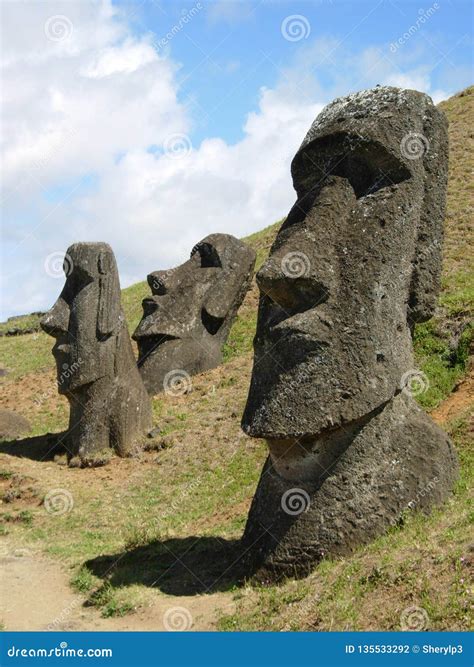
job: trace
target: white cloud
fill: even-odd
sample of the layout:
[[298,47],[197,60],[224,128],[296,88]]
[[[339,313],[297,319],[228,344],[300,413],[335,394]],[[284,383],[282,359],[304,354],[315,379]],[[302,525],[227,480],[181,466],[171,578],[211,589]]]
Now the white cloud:
[[206,6],[208,19],[210,23],[217,23],[222,21],[231,25],[253,18],[256,3],[250,0],[212,0]]
[[[118,260],[123,286],[144,278],[150,271],[174,265],[187,257],[192,246],[207,233],[221,231],[241,236],[256,231],[282,217],[295,199],[288,166],[308,127],[325,102],[337,95],[378,83],[391,83],[430,90],[429,74],[421,68],[398,68],[385,59],[380,49],[368,49],[357,56],[337,49],[337,40],[329,38],[301,47],[292,66],[282,72],[277,87],[261,89],[258,109],[245,119],[244,138],[233,146],[218,138],[209,138],[177,158],[163,153],[163,143],[176,134],[192,136],[192,120],[178,98],[177,65],[168,57],[160,57],[152,45],[152,36],[134,36],[125,16],[106,0],[102,4],[84,2],[14,3],[3,4],[4,43],[3,87],[4,91],[3,140],[5,270],[8,293],[4,305],[5,315],[49,307],[59,292],[62,281],[50,277],[44,269],[45,258],[78,240],[103,240],[112,244]],[[44,27],[50,16],[66,16],[72,25],[70,36],[58,42],[47,38]],[[333,82],[323,86],[318,77],[323,66]]]

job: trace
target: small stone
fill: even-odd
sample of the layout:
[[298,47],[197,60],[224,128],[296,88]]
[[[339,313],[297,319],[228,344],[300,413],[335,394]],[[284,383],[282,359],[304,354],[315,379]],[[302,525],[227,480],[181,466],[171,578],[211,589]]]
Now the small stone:
[[5,440],[17,438],[28,433],[31,429],[31,424],[25,417],[13,411],[4,408],[0,408],[0,439]]

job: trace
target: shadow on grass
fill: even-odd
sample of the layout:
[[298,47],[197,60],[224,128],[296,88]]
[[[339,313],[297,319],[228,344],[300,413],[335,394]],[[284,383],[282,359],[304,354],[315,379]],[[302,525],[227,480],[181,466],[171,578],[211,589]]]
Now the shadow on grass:
[[56,455],[65,453],[66,449],[64,443],[65,432],[59,433],[48,433],[43,435],[13,440],[4,440],[0,441],[0,453],[2,453],[22,458],[27,458],[38,461],[48,461],[53,460]]
[[199,536],[191,536],[184,538],[176,538],[160,541],[155,541],[150,544],[112,555],[94,558],[83,564],[89,571],[113,587],[119,587],[136,584],[157,588],[166,594],[175,595],[193,595],[228,590],[244,582],[240,564],[240,542],[236,540],[228,540],[216,537]]

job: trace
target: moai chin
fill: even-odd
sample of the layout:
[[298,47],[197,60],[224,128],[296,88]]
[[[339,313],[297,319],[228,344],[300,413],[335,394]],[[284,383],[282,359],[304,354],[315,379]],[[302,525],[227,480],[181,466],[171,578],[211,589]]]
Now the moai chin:
[[408,507],[426,511],[446,498],[457,475],[457,459],[447,436],[416,403],[413,396],[428,380],[415,366],[412,349],[413,326],[432,317],[439,288],[448,160],[447,124],[444,116],[423,93],[389,87],[379,87],[335,100],[315,120],[293,160],[291,170],[297,198],[256,278],[261,292],[254,352],[254,366],[242,426],[248,435],[267,439],[269,453],[249,514],[243,539],[248,570],[266,577],[307,574],[323,556],[344,554],[384,532]]
[[151,403],[137,369],[125,318],[121,307],[119,278],[115,258],[109,245],[104,243],[75,243],[67,249],[64,265],[66,281],[58,300],[41,321],[42,330],[56,339],[53,352],[57,368],[58,392],[66,396],[70,404],[70,418],[66,444],[71,465],[93,466],[107,462],[112,450],[122,457],[135,453],[146,431],[151,428]]
[[[248,245],[232,236],[224,234],[212,234],[201,240],[193,249],[189,261],[173,269],[151,273],[147,278],[153,295],[143,300],[143,317],[133,335],[138,345],[139,353],[138,366],[148,392],[152,395],[177,386],[174,382],[191,375],[216,367],[222,360],[222,350],[238,310],[250,286],[256,255]],[[180,385],[185,388],[185,382]]]

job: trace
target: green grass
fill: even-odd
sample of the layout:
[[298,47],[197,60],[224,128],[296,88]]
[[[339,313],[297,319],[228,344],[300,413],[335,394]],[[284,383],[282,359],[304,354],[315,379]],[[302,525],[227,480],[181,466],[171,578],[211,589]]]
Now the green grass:
[[448,316],[452,318],[472,315],[474,300],[474,271],[472,270],[462,270],[443,276],[442,287],[439,302],[441,307],[446,310]]
[[280,585],[254,587],[248,586],[234,595],[236,612],[221,617],[218,629],[238,631],[273,630],[329,630],[333,629],[362,630],[375,627],[399,631],[401,614],[405,608],[415,605],[424,608],[429,618],[429,629],[469,629],[473,619],[470,603],[469,568],[469,533],[472,526],[472,499],[468,488],[473,476],[474,460],[467,419],[461,419],[451,425],[451,433],[459,452],[462,472],[453,497],[446,506],[435,511],[429,516],[414,512],[406,515],[403,525],[395,527],[369,545],[359,549],[350,557],[323,561],[309,578],[299,581],[290,580]]
[[146,280],[135,284],[122,290],[122,303],[129,328],[130,333],[133,333],[141,318],[143,313],[142,308],[142,301],[145,297],[150,296],[150,289],[146,281]]
[[233,325],[226,343],[223,350],[223,361],[225,362],[231,359],[251,352],[253,339],[256,330],[257,314],[256,310],[252,312],[238,315]]
[[53,360],[51,352],[54,343],[53,339],[42,332],[11,337],[2,337],[0,340],[0,348],[1,352],[0,361],[1,366],[7,370],[8,374],[5,379],[9,381],[14,380],[28,373],[36,372],[53,366]]
[[84,566],[79,569],[73,576],[70,582],[71,587],[75,590],[80,593],[88,593],[96,585],[98,581],[96,577],[92,574],[88,568]]
[[416,327],[414,339],[414,349],[417,366],[426,376],[428,380],[425,391],[415,396],[420,405],[427,410],[437,407],[452,391],[458,382],[465,374],[468,361],[470,347],[472,343],[472,326],[466,325],[455,346],[451,345],[449,333],[442,329],[442,321],[434,319]]
[[10,318],[9,320],[4,322],[0,322],[0,335],[8,331],[8,330],[17,329],[21,330],[35,328],[39,328],[39,322],[41,315],[37,314],[30,314]]
[[279,228],[285,219],[283,218],[262,230],[254,233],[243,239],[253,247],[257,254],[255,268],[257,272],[267,257],[270,247],[277,233]]

